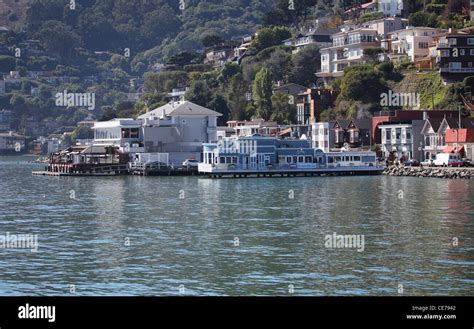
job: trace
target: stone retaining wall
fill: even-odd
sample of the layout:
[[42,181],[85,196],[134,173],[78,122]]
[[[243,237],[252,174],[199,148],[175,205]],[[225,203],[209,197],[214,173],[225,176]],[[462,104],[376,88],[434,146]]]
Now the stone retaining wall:
[[394,166],[390,166],[385,169],[384,174],[391,176],[400,176],[423,177],[429,177],[451,179],[469,179],[474,178],[474,168],[470,167],[469,168],[433,167],[414,167]]

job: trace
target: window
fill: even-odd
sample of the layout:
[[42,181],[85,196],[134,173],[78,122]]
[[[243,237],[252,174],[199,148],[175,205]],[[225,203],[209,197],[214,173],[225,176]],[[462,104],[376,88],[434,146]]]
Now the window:
[[448,40],[448,44],[451,45],[457,45],[457,39],[455,38],[449,38]]
[[467,43],[469,45],[474,45],[474,38],[468,38]]
[[386,132],[385,136],[386,134],[386,140],[389,141],[391,140],[391,129],[386,129],[385,134]]
[[396,128],[396,140],[400,140],[401,134],[401,128]]
[[470,51],[470,55],[473,56],[474,56],[474,49],[471,49]]
[[139,136],[139,128],[131,128],[130,131],[130,138],[138,138]]
[[428,49],[428,43],[426,42],[419,42],[419,48],[422,49]]
[[439,53],[441,53],[441,57],[450,57],[450,54],[449,50],[443,50]]
[[406,139],[409,140],[411,139],[411,131],[410,130],[406,130]]

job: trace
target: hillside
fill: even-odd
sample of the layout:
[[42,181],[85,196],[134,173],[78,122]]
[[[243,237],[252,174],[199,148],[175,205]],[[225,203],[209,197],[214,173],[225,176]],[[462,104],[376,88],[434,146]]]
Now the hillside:
[[0,26],[14,27],[21,24],[25,18],[27,9],[31,1],[32,0],[2,0],[0,3]]

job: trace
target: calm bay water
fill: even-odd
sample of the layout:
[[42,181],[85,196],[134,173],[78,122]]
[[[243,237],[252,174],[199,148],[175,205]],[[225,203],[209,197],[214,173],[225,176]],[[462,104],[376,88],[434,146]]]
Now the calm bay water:
[[[399,284],[403,285],[403,295],[474,295],[474,184],[470,181],[375,176],[368,177],[224,179],[218,180],[194,177],[106,177],[102,178],[36,177],[31,175],[31,170],[41,170],[44,166],[28,163],[24,157],[0,157],[0,234],[38,234],[39,252],[17,249],[0,249],[0,295],[70,295],[70,285],[75,285],[77,295],[287,295],[293,290],[295,295],[398,295]],[[325,235],[334,234],[362,234],[365,239],[365,250],[325,248]],[[457,239],[459,245],[453,246],[453,238]]]

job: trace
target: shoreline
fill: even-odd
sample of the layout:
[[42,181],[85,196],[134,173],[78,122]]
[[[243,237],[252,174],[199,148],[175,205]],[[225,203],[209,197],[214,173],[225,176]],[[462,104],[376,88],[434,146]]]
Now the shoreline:
[[389,176],[396,176],[417,177],[449,179],[470,179],[474,178],[474,167],[414,167],[394,166],[390,166],[384,170],[383,174]]

